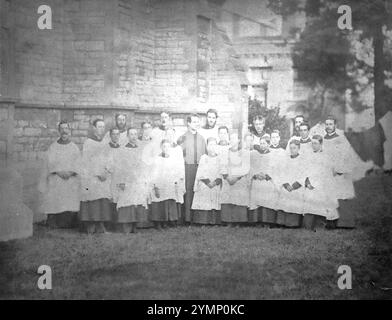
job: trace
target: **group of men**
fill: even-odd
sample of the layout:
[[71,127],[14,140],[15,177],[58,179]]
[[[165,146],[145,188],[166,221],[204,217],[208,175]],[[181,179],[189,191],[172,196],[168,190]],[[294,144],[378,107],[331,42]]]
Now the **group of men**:
[[[120,113],[115,116],[115,126],[106,132],[105,123],[102,119],[95,119],[92,124],[92,131],[83,144],[82,151],[72,142],[70,124],[66,121],[61,121],[58,126],[60,138],[52,143],[47,152],[40,188],[44,196],[42,210],[47,216],[47,222],[50,227],[72,227],[78,225],[88,233],[105,233],[110,228],[119,228],[124,232],[135,232],[138,224],[148,225],[152,220],[159,229],[167,223],[189,224],[195,221],[192,205],[198,179],[199,164],[203,155],[222,156],[222,152],[215,152],[215,149],[230,151],[233,147],[232,136],[227,126],[217,126],[218,114],[216,110],[211,109],[206,112],[206,124],[200,128],[201,120],[200,115],[192,114],[187,117],[187,131],[179,136],[172,126],[170,114],[166,112],[161,113],[159,126],[155,127],[148,121],[142,123],[140,131],[133,127],[127,128],[126,116]],[[260,146],[266,141],[270,149],[277,149],[288,154],[293,141],[301,146],[301,154],[312,153],[312,136],[322,136],[326,145],[330,145],[331,153],[349,149],[349,145],[344,149],[335,147],[346,143],[343,132],[336,129],[336,119],[329,117],[325,122],[323,128],[315,127],[311,129],[303,116],[296,117],[294,134],[288,142],[286,152],[280,142],[280,134],[278,130],[274,130],[269,134],[264,131],[265,117],[255,116],[250,134],[246,134],[249,138],[248,149],[266,153]],[[221,175],[214,183],[203,181],[209,188],[225,186],[224,181],[228,174]],[[348,199],[354,197],[352,182],[344,173],[345,179],[351,181],[348,185],[347,196],[341,198]],[[244,150],[247,143],[244,138]],[[212,146],[208,152],[208,143]],[[352,227],[352,221],[347,224]]]

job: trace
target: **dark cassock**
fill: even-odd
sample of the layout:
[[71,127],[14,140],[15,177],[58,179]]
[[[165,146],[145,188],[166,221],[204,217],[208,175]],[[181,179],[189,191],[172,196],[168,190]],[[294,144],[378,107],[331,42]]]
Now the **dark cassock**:
[[193,202],[195,180],[199,162],[202,155],[206,154],[206,143],[204,139],[197,131],[193,133],[189,130],[179,138],[177,142],[181,147],[183,151],[185,166],[185,181],[186,189],[185,200],[184,207],[185,205],[184,215],[181,222],[192,222],[191,210],[192,200]]

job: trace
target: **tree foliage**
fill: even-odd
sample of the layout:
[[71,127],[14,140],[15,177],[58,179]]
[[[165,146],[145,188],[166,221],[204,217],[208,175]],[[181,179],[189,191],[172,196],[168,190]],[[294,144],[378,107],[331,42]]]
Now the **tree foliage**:
[[[372,86],[374,93],[374,105],[377,119],[386,112],[386,106],[392,95],[390,90],[385,84],[385,80],[392,75],[392,57],[390,48],[388,44],[388,31],[392,25],[392,0],[348,0],[343,2],[338,0],[269,0],[269,8],[284,17],[302,11],[306,12],[307,22],[299,40],[294,47],[292,53],[294,65],[297,70],[299,79],[320,96],[317,103],[310,106],[317,110],[309,111],[322,114],[324,106],[324,95],[329,92],[338,99],[342,100],[347,89],[351,90],[354,110],[359,111],[366,107],[360,99],[360,95],[367,87]],[[340,16],[337,9],[342,4],[350,6],[352,13],[352,20],[353,30],[340,30],[336,24]]]

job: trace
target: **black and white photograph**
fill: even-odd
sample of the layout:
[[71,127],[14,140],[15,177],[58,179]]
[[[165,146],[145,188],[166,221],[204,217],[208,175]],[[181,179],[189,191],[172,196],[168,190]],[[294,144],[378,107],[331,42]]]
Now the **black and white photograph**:
[[[143,300],[141,315],[148,316],[192,317],[248,314],[247,300],[392,300],[392,0],[0,0],[0,300]],[[186,309],[180,302],[193,302]]]

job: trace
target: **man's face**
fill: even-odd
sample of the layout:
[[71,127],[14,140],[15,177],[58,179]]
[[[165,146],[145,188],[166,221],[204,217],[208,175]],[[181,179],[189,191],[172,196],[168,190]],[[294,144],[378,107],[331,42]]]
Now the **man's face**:
[[260,139],[260,148],[263,152],[264,151],[268,150],[268,143],[266,139]]
[[143,134],[145,137],[149,137],[151,136],[152,128],[151,124],[149,123],[144,123],[143,126],[142,131],[143,129]]
[[300,129],[300,135],[303,140],[307,139],[309,135],[309,130],[307,126],[301,125],[299,129]]
[[299,129],[301,124],[303,123],[304,119],[303,117],[297,117],[295,118],[295,122],[294,124],[296,129]]
[[161,125],[165,127],[169,126],[170,118],[168,114],[164,112],[164,113],[161,114]]
[[120,135],[120,131],[118,129],[114,129],[110,134],[111,141],[114,143],[118,143]]
[[128,136],[129,142],[132,142],[133,143],[137,141],[137,130],[133,129],[131,129],[130,131],[129,129]]
[[332,133],[336,130],[336,126],[334,120],[331,120],[329,119],[325,121],[325,128],[326,132],[330,134],[331,133]]
[[257,133],[262,133],[264,129],[265,123],[265,121],[264,120],[256,119],[255,121],[254,119],[253,125],[254,123],[254,127]]
[[192,130],[197,130],[199,129],[200,121],[198,117],[191,117],[191,122],[188,123],[189,128]]
[[116,119],[116,124],[118,128],[122,130],[123,129],[126,127],[126,119],[125,115],[118,115]]
[[227,141],[229,140],[229,136],[227,130],[225,129],[220,129],[218,133],[219,140],[222,141]]
[[105,123],[102,121],[98,121],[94,127],[94,133],[98,136],[102,136],[104,134],[105,130]]
[[59,132],[61,140],[66,141],[69,139],[70,135],[70,129],[68,123],[64,123],[59,126]]
[[294,156],[298,155],[299,151],[299,146],[295,144],[291,143],[293,144],[290,144],[289,149],[290,149],[290,153],[293,157]]
[[316,139],[312,139],[312,147],[313,151],[317,152],[321,150],[321,146],[322,146],[320,142],[318,142],[320,141]]
[[217,144],[215,140],[211,140],[208,144],[207,147],[207,151],[209,155],[215,154],[216,152],[216,148]]
[[208,126],[212,128],[215,127],[216,121],[217,121],[217,117],[216,117],[215,113],[210,112],[210,113],[207,114],[207,122]]
[[280,142],[280,135],[277,133],[272,133],[271,136],[271,144],[275,146],[279,144]]

